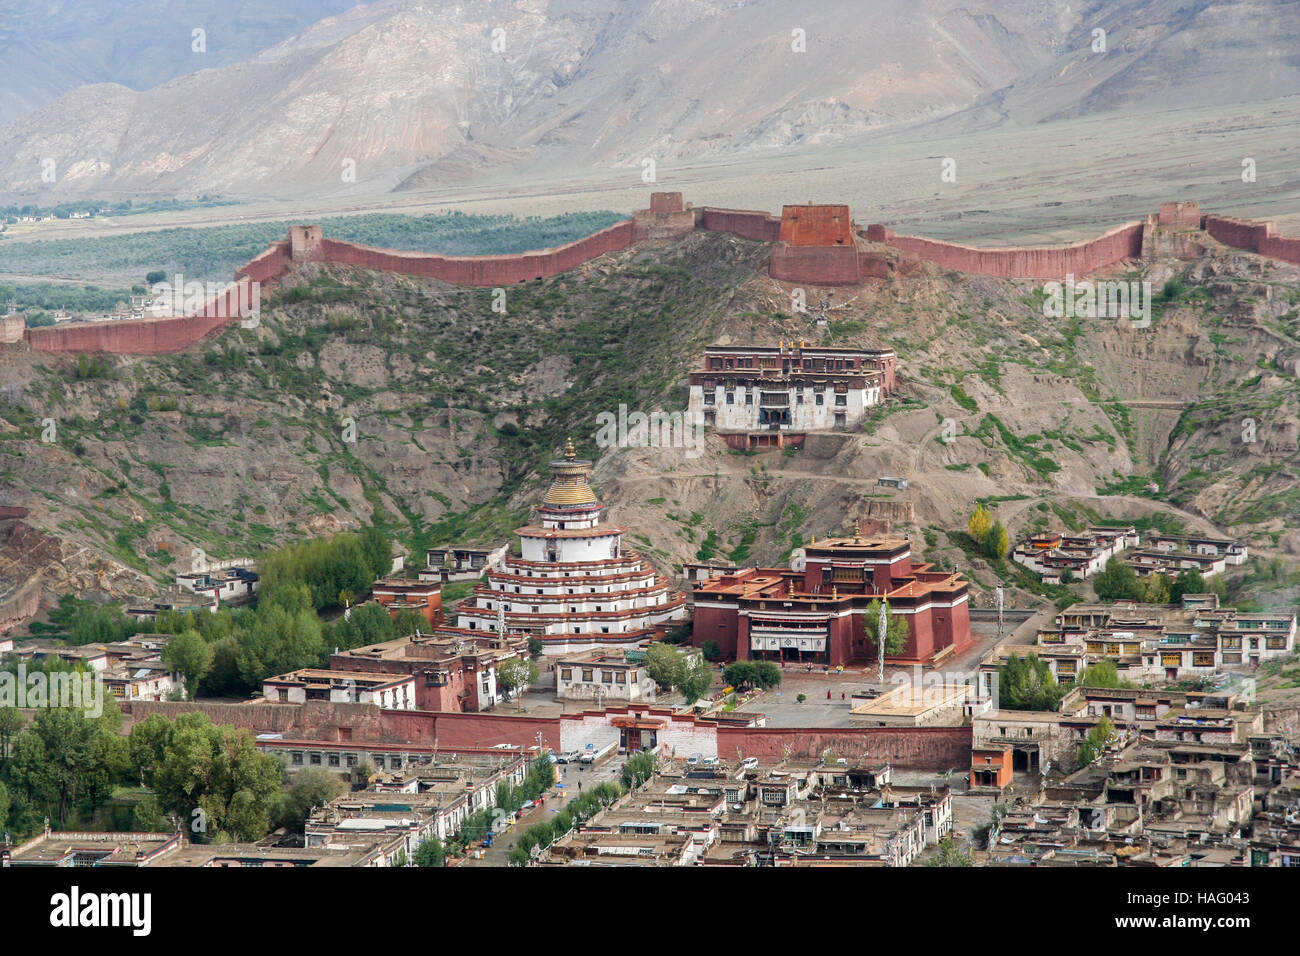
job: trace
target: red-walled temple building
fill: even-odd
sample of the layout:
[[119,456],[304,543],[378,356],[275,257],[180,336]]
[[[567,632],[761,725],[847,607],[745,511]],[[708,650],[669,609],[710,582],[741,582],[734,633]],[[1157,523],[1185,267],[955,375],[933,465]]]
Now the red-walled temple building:
[[839,665],[855,661],[874,661],[878,652],[876,618],[868,619],[867,608],[875,601],[885,599],[891,612],[906,617],[910,636],[902,652],[887,659],[897,662],[933,662],[940,656],[964,650],[971,642],[967,581],[959,574],[936,570],[929,563],[913,563],[909,539],[895,535],[865,535],[858,533],[850,537],[832,538],[807,545],[802,569],[751,568],[698,583],[694,591],[694,645],[713,640],[726,658],[788,660]]

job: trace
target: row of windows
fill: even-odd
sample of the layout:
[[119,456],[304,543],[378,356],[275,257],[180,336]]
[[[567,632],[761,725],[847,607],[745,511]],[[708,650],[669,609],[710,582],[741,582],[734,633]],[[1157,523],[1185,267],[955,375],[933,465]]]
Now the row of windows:
[[[323,753],[319,751],[303,752],[294,750],[290,755],[291,766],[304,766],[304,765],[354,768],[358,763],[358,755],[354,753],[341,754],[337,752]],[[400,769],[404,763],[404,757],[400,755],[389,755],[385,764],[385,755],[372,754],[370,758],[372,765],[377,769]]]
[[[613,683],[622,684],[626,683],[626,674],[623,670],[611,671],[601,671],[600,681],[604,683]],[[593,669],[581,669],[582,682],[594,682]],[[561,668],[561,679],[565,681],[572,681],[573,668]]]
[[[784,396],[780,399],[764,395],[760,404],[771,405],[788,405],[788,397]],[[834,405],[846,407],[847,403],[847,394],[836,394]],[[711,406],[715,404],[715,394],[707,391],[704,396],[704,405]],[[735,393],[729,391],[725,393],[726,405],[736,405]],[[815,395],[815,404],[822,407],[825,403],[825,395],[818,391]],[[744,395],[743,405],[754,405],[753,394],[747,391]],[[795,405],[801,405],[806,404],[804,394],[800,393],[795,395]]]

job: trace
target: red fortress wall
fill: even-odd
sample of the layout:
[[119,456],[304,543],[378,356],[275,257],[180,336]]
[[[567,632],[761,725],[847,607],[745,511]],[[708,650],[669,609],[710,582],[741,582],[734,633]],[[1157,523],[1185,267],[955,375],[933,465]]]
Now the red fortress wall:
[[1291,263],[1300,264],[1300,237],[1285,237],[1277,234],[1275,223],[1271,221],[1256,222],[1207,214],[1204,218],[1204,229],[1212,237],[1223,244],[1232,246]]
[[[637,211],[633,217],[564,246],[512,255],[456,257],[375,248],[323,237],[321,226],[299,226],[236,271],[236,285],[194,314],[176,318],[91,323],[22,330],[29,347],[40,351],[157,354],[179,352],[241,317],[250,301],[249,282],[264,287],[278,281],[300,262],[322,262],[431,278],[458,285],[492,287],[556,276],[604,254],[621,252],[642,241],[676,237],[696,229],[730,233],[748,240],[772,244],[768,273],[778,280],[833,286],[907,273],[921,260],[962,272],[1010,278],[1050,279],[1086,275],[1126,259],[1141,257],[1146,230],[1204,228],[1216,241],[1300,265],[1300,237],[1278,236],[1274,224],[1210,215],[1202,217],[1196,202],[1166,203],[1144,223],[1127,223],[1093,239],[1065,246],[988,249],[904,235],[874,223],[861,235],[854,229],[848,205],[787,205],[779,218],[760,211],[690,206],[678,192],[652,193],[649,208]],[[902,257],[857,247],[856,236],[900,249]]]
[[1059,247],[1016,247],[997,249],[986,249],[898,234],[882,226],[873,224],[867,228],[866,239],[893,246],[940,267],[969,273],[1011,278],[1061,279],[1068,275],[1082,276],[1128,258],[1135,258],[1141,255],[1144,223],[1134,222],[1117,227],[1094,239]]
[[380,249],[331,239],[323,239],[308,261],[319,261],[435,279],[457,285],[494,287],[554,276],[572,269],[603,254],[624,251],[633,244],[633,220],[625,220],[577,241],[556,248],[511,255],[454,257]]

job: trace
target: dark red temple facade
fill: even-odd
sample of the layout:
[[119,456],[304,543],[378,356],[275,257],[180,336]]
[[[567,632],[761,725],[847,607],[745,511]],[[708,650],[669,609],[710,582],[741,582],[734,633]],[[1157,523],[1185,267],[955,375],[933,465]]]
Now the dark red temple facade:
[[877,620],[866,613],[871,603],[884,599],[892,614],[903,615],[909,624],[908,644],[890,661],[931,663],[967,648],[971,641],[967,581],[959,574],[934,569],[931,564],[912,562],[910,540],[897,535],[857,535],[814,542],[805,548],[805,558],[791,569],[750,568],[698,583],[694,592],[694,645],[715,641],[725,658],[783,660],[838,665],[877,659]]

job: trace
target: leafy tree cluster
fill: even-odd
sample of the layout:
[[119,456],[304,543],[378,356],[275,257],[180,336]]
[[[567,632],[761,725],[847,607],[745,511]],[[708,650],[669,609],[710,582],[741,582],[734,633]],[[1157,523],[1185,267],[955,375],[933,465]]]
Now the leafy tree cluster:
[[1077,681],[1080,686],[1111,689],[1124,688],[1132,688],[1136,685],[1119,675],[1118,668],[1114,661],[1104,660],[1085,668]]
[[646,668],[649,675],[659,687],[669,687],[681,693],[686,703],[691,706],[707,694],[713,680],[712,670],[701,654],[689,651],[685,652],[667,643],[657,642],[649,645],[646,650],[647,660]]
[[579,825],[609,806],[622,795],[622,791],[617,783],[602,782],[568,803],[562,810],[549,820],[545,820],[531,826],[524,831],[509,854],[510,864],[518,866],[526,865],[531,857],[531,852],[536,846],[544,849]]
[[16,841],[39,831],[47,817],[53,829],[99,829],[101,813],[117,788],[140,785],[149,791],[133,808],[132,830],[171,832],[177,821],[192,842],[250,841],[263,837],[275,825],[300,825],[312,808],[340,793],[342,784],[299,774],[287,793],[281,793],[282,769],[278,759],[257,751],[249,731],[212,724],[203,713],[183,714],[173,722],[156,713],[134,726],[129,736],[122,736],[122,715],[110,696],[100,717],[88,716],[84,709],[42,708],[26,726],[20,712],[12,708],[0,710],[0,824]]
[[294,833],[302,834],[313,811],[326,805],[346,792],[348,788],[342,777],[322,767],[307,767],[298,771],[292,776],[287,789],[280,794],[271,812],[273,827],[284,827]]
[[529,658],[516,657],[503,662],[498,668],[498,683],[507,693],[511,695],[529,685],[536,683],[540,676],[540,672],[537,664]]
[[998,678],[999,708],[1009,710],[1056,711],[1067,689],[1058,684],[1048,664],[1033,654],[1026,657],[1011,656],[999,668]]
[[130,776],[131,761],[125,738],[120,735],[122,716],[113,699],[108,697],[100,717],[90,717],[81,709],[50,708],[39,710],[29,724],[17,708],[0,709],[0,824],[17,841],[39,831],[47,817],[55,830],[93,823],[96,814],[111,797],[114,787]]
[[629,791],[634,790],[652,777],[657,767],[657,757],[654,752],[649,750],[636,753],[630,756],[623,767],[620,780],[623,788]]
[[302,782],[296,795],[292,789],[287,803],[281,796],[282,766],[277,759],[256,749],[250,732],[227,725],[214,725],[203,712],[182,714],[173,722],[156,713],[132,727],[129,737],[130,766],[142,784],[152,790],[158,810],[178,817],[192,842],[256,841],[270,831],[274,814],[289,820],[306,811],[302,805],[320,797],[323,784],[312,777]]
[[415,863],[416,867],[442,867],[445,859],[445,849],[441,841],[435,836],[431,836],[421,843],[416,852]]
[[723,676],[727,684],[737,688],[756,688],[765,690],[780,686],[782,677],[781,669],[772,661],[736,661],[726,666]]
[[[185,613],[169,611],[159,612],[155,622],[157,632],[177,635],[170,644],[179,641],[181,646],[167,652],[167,659],[185,675],[190,696],[246,697],[260,688],[264,678],[307,666],[323,665],[332,646],[326,642],[325,632],[307,587],[286,585],[262,591],[255,607],[231,609],[223,607],[214,614],[203,610]],[[211,649],[210,657],[186,633],[196,632]]]
[[370,527],[359,534],[347,532],[327,538],[316,538],[286,546],[262,559],[259,566],[263,589],[274,589],[283,585],[306,585],[310,591],[314,606],[318,610],[342,606],[367,593],[376,578],[388,573],[392,565],[388,538],[378,528]]
[[123,612],[120,606],[113,605],[103,606],[65,594],[60,597],[58,607],[48,612],[48,622],[32,622],[31,629],[33,635],[62,641],[75,645],[91,643],[111,643],[125,640],[139,633],[151,633],[154,629],[152,622],[134,620]]
[[1000,521],[994,520],[982,504],[978,504],[968,522],[968,531],[971,538],[985,556],[998,561],[1005,557],[1010,548],[1009,535]]

